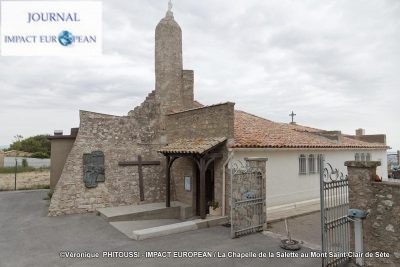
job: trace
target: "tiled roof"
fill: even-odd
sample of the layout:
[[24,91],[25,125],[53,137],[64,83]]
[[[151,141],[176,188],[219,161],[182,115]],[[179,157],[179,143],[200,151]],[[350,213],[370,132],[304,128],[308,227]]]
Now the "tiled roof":
[[279,123],[275,122],[241,111],[235,111],[234,139],[234,143],[233,147],[240,148],[370,148],[375,149],[380,148],[385,149],[389,148],[385,144],[379,143],[370,143],[353,139],[342,135],[340,141],[327,138],[323,136],[323,130],[302,126],[297,124]]
[[172,143],[166,146],[157,152],[165,154],[171,153],[188,154],[202,154],[212,149],[226,140],[226,137],[216,137],[214,138],[207,138],[185,139],[179,139]]

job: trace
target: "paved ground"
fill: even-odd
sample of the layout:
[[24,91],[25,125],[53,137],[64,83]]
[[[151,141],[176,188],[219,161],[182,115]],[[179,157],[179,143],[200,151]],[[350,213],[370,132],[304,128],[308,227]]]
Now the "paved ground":
[[[261,234],[255,234],[237,239],[230,239],[230,229],[221,226],[158,238],[141,241],[135,241],[130,239],[111,226],[101,218],[92,214],[57,217],[47,217],[47,201],[43,200],[48,191],[14,192],[0,192],[0,267],[38,266],[42,267],[51,266],[158,266],[255,266],[320,266],[320,258],[278,258],[277,252],[285,252],[279,248],[280,240],[271,238]],[[192,251],[228,253],[229,252],[253,252],[257,254],[261,252],[274,252],[274,258],[189,258],[146,258],[144,253],[151,251],[169,251],[173,252]],[[124,259],[102,257],[102,251],[138,251],[141,257]],[[74,258],[63,258],[59,256],[62,251],[100,253],[100,258],[94,259]],[[301,252],[308,253],[310,249],[302,248]]]
[[[321,241],[320,218],[320,212],[319,211],[310,214],[293,218],[287,219],[288,227],[291,233],[292,238],[297,240],[306,242],[311,245],[312,248],[320,248]],[[269,224],[269,231],[282,235],[287,236],[286,232],[285,221],[280,221]]]

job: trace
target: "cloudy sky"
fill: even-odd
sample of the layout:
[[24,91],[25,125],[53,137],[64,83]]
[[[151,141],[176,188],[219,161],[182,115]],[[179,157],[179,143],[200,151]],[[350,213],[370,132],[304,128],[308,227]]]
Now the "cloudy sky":
[[[251,0],[243,1],[221,0],[175,0],[173,9],[175,18],[183,30],[184,68],[195,70],[195,98],[205,104],[234,101],[237,108],[278,122],[290,122],[289,114],[293,109],[297,115],[295,119],[299,124],[330,130],[338,130],[353,134],[356,128],[365,128],[367,134],[386,133],[388,144],[394,149],[400,149],[399,103],[400,99],[400,0],[343,1],[297,0]],[[0,145],[9,145],[17,133],[26,137],[37,134],[51,133],[57,128],[69,133],[69,128],[79,125],[78,110],[85,110],[120,115],[124,115],[143,101],[146,96],[154,87],[154,29],[158,22],[165,14],[168,0],[103,0],[103,56],[75,58],[55,57],[0,57]]]

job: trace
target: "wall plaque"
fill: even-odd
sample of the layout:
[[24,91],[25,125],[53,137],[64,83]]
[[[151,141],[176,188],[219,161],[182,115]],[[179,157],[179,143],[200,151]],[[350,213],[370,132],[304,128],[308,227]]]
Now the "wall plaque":
[[104,153],[101,151],[95,151],[91,153],[87,153],[83,154],[83,169],[84,175],[83,180],[87,188],[92,188],[97,187],[97,183],[100,182],[104,182],[105,180],[104,156]]
[[184,179],[184,187],[186,191],[191,191],[191,177],[187,176],[185,176]]

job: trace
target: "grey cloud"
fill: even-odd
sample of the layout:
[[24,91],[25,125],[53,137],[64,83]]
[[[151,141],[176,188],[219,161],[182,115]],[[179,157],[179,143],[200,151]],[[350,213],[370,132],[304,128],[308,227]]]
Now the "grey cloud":
[[[174,1],[174,16],[183,29],[184,45],[184,67],[195,70],[195,94],[197,99],[206,104],[227,101],[236,101],[236,107],[276,121],[289,121],[289,112],[293,109],[298,115],[295,119],[302,124],[327,129],[340,129],[351,134],[358,127],[365,127],[368,133],[387,132],[389,144],[400,149],[398,134],[400,127],[396,125],[397,116],[390,106],[397,106],[399,97],[400,41],[400,4],[397,0],[377,1],[340,1],[328,2],[315,0],[303,1],[222,1],[205,1]],[[154,28],[165,13],[168,1],[151,0],[145,1],[103,0],[103,58],[62,59],[50,58],[0,58],[0,124],[9,126],[0,132],[0,144],[8,144],[17,131],[27,135],[38,132],[38,128],[49,131],[59,128],[66,129],[77,124],[78,108],[121,115],[138,105],[154,87]],[[23,127],[13,123],[10,113],[22,118],[28,109],[30,118],[46,114],[47,122],[36,125],[27,124]]]

